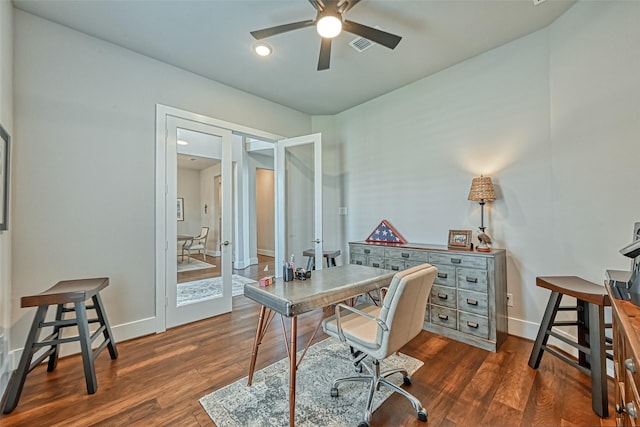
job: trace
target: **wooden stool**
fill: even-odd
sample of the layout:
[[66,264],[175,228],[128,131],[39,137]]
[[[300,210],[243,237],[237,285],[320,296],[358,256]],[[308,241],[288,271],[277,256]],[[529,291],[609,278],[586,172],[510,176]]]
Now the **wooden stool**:
[[[103,349],[107,346],[112,360],[119,356],[100,297],[99,292],[109,284],[109,278],[95,278],[75,280],[61,281],[41,294],[21,297],[21,307],[38,307],[17,369],[12,374],[2,404],[3,413],[8,414],[14,410],[19,400],[27,374],[49,356],[47,372],[55,371],[59,354],[59,344],[76,341],[80,342],[85,377],[88,394],[94,394],[97,389],[94,360]],[[78,336],[62,338],[62,328],[77,326]],[[50,305],[57,305],[55,321],[46,322],[45,318]],[[53,326],[53,332],[41,341],[38,341],[41,329]],[[102,333],[104,340],[96,349],[92,351],[92,343]],[[98,329],[91,335],[88,323],[99,323]],[[32,363],[35,353],[45,347],[49,348]],[[95,310],[97,317],[91,319],[87,318],[87,309]],[[64,313],[75,312],[75,318],[65,320]],[[90,298],[94,304],[87,306],[84,302]],[[64,306],[72,303],[73,307]]]
[[[341,250],[323,250],[323,256],[326,260],[327,268],[329,268],[336,265],[336,258],[341,254]],[[307,270],[315,269],[315,249],[308,249],[303,252],[303,256],[308,256]]]
[[[604,323],[604,307],[611,305],[608,295],[605,288],[575,276],[558,276],[554,277],[536,277],[536,286],[550,289],[551,293],[529,361],[529,366],[534,369],[538,368],[544,351],[557,357],[563,361],[577,368],[582,372],[591,376],[592,386],[592,407],[595,413],[604,418],[608,416],[608,401],[606,363],[607,357],[612,358],[606,351],[612,349],[611,340],[605,337],[605,328],[612,326]],[[577,349],[579,353],[578,363],[556,350],[547,346],[549,336],[559,339]],[[575,342],[551,329],[555,326],[578,326],[578,341]],[[555,321],[557,311],[576,311],[577,315],[576,321]],[[565,295],[576,298],[577,302],[575,307],[560,306],[561,299]]]

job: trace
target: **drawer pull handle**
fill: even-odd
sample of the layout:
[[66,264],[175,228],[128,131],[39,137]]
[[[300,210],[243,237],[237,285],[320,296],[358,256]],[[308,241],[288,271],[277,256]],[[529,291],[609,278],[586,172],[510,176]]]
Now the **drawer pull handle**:
[[454,264],[461,264],[462,260],[458,258],[451,258],[451,263]]
[[443,278],[443,279],[448,277],[448,274],[446,273],[439,273],[437,274],[438,278]]
[[473,322],[469,322],[468,320],[467,325],[472,328],[476,328],[477,329],[479,325],[478,324],[478,323]]
[[364,249],[364,253],[366,254],[370,254],[371,250],[369,249]]
[[378,263],[372,263],[372,266],[378,268],[380,267],[380,264]]
[[478,306],[476,305],[478,305],[478,301],[476,300],[471,299],[467,299],[467,303],[470,305]]
[[362,261],[356,261],[357,266],[358,265],[362,265]]
[[472,283],[476,283],[478,282],[478,278],[470,277],[467,276],[466,279],[466,281]]
[[633,358],[629,358],[624,360],[624,367],[632,373],[635,373],[636,371],[636,367],[635,362]]
[[448,298],[448,295],[446,294],[439,293],[437,294],[438,298],[445,300],[449,299]]
[[438,314],[438,318],[442,320],[448,320],[448,315]]
[[397,266],[392,266],[391,269],[395,271],[399,271],[399,267]]
[[401,257],[404,258],[409,258],[410,254],[408,253],[401,253]]

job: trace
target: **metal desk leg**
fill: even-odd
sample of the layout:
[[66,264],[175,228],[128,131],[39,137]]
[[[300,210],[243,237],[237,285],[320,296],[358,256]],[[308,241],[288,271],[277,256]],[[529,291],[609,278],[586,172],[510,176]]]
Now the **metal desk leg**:
[[249,386],[252,384],[252,380],[255,369],[256,360],[257,358],[258,348],[261,342],[262,334],[264,330],[264,325],[266,308],[265,306],[261,306],[258,322],[256,329],[256,334],[253,347],[249,370],[247,386]]
[[290,341],[291,343],[289,351],[290,365],[290,375],[289,398],[289,415],[290,421],[289,423],[290,427],[294,427],[295,421],[295,399],[297,367],[297,351],[296,347],[297,343],[297,317],[293,316],[291,319],[291,324]]
[[592,408],[600,417],[604,418],[608,417],[608,397],[606,367],[606,362],[604,326],[604,306],[600,306],[596,304],[586,303],[588,309],[589,323],[590,360],[591,370],[592,394]]

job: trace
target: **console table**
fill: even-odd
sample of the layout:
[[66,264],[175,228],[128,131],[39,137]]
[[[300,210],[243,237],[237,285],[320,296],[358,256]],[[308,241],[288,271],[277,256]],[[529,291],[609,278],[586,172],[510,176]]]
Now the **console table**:
[[398,271],[424,263],[432,264],[438,268],[438,274],[434,282],[426,312],[423,329],[494,352],[499,348],[507,336],[506,265],[506,251],[502,249],[493,249],[489,252],[483,252],[452,250],[444,246],[408,243],[401,244],[372,243],[371,242],[349,242],[349,263],[370,266],[389,270]]

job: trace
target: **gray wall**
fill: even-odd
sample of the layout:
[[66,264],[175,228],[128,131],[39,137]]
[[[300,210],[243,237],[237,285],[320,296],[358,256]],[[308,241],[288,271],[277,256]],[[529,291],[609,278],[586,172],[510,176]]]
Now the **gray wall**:
[[602,285],[606,268],[628,269],[629,263],[617,251],[631,240],[634,221],[640,220],[640,199],[634,189],[640,176],[637,160],[640,126],[640,25],[640,2],[579,2],[547,28],[456,65],[437,74],[322,121],[314,119],[314,132],[323,131],[323,140],[343,149],[343,195],[349,208],[343,250],[349,240],[364,240],[380,221],[387,218],[408,241],[447,245],[448,229],[477,229],[480,222],[479,204],[467,201],[471,179],[482,174],[493,176],[499,199],[485,208],[485,224],[496,245],[508,250],[508,291],[513,293],[515,306],[509,309],[510,333],[532,337],[536,332],[549,292],[535,287],[535,276],[560,274],[577,275]]
[[159,62],[15,9],[15,140],[15,213],[14,220],[12,322],[13,349],[22,347],[34,311],[20,308],[19,297],[40,292],[60,280],[84,277],[109,276],[112,282],[102,295],[117,339],[123,339],[147,332],[150,321],[155,315],[154,217],[155,213],[155,105],[159,103],[286,136],[310,133],[311,122],[309,116]]

